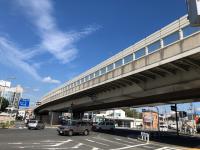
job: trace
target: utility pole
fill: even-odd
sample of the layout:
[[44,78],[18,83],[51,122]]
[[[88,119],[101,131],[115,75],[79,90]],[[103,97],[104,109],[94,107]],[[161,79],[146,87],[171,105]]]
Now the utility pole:
[[193,130],[193,132],[195,128],[194,117],[193,106],[192,102],[190,105],[191,109],[191,113],[192,117],[191,119],[192,119]]
[[176,127],[177,134],[179,137],[179,132],[178,121],[177,108],[177,104],[175,104],[175,108],[176,120],[176,125],[177,129]]
[[177,104],[174,105],[176,106],[171,106],[171,110],[174,111],[175,111],[176,121],[176,131],[178,136],[179,136],[179,132],[178,129],[179,129],[178,125],[178,121],[177,108]]

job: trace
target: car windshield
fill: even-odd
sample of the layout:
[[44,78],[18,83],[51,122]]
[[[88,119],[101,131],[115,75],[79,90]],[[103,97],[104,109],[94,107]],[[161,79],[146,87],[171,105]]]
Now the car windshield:
[[63,121],[62,121],[61,125],[65,125],[66,126],[70,124],[71,123],[67,120]]
[[71,124],[69,125],[73,126],[77,125],[78,122],[76,121],[71,121]]
[[30,120],[29,123],[36,123],[36,120]]
[[64,121],[63,120],[62,125],[67,126],[73,126],[77,124],[77,121],[73,121],[67,120],[68,121]]

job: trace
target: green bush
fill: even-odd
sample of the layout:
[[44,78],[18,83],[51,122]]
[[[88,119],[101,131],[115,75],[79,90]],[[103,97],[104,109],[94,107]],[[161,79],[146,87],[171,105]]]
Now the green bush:
[[3,128],[4,123],[2,121],[0,124],[0,128]]
[[5,122],[1,122],[0,124],[0,128],[9,128],[9,127],[14,125],[15,122],[13,121],[7,121]]
[[1,126],[1,128],[6,128],[6,124],[7,123],[3,122],[0,124]]
[[10,126],[13,126],[15,123],[15,121],[10,121]]

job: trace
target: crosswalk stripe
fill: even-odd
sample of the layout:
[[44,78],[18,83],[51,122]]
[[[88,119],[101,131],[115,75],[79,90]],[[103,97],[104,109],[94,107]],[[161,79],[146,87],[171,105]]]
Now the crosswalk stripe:
[[148,144],[146,142],[145,144],[141,144],[130,146],[131,145],[128,146],[119,148],[111,149],[109,150],[122,150],[131,148],[143,146]]
[[72,141],[71,139],[67,139],[69,140],[65,141],[52,145],[48,145],[52,147],[57,147],[62,145],[66,143],[68,143]]
[[111,143],[115,143],[119,145],[122,145],[128,146],[130,145],[126,144],[120,142],[116,142],[111,140],[101,138],[97,137],[99,138],[95,137],[91,137],[98,140],[106,141]]
[[99,142],[88,139],[84,139],[89,142],[95,143],[106,146],[110,146],[110,145]]
[[78,144],[72,147],[72,148],[77,149],[81,146],[85,144],[81,143],[78,143]]
[[156,149],[157,150],[181,150],[181,149],[170,147],[164,147]]
[[115,140],[120,141],[131,144],[133,144],[133,142],[123,140],[118,138],[114,138]]

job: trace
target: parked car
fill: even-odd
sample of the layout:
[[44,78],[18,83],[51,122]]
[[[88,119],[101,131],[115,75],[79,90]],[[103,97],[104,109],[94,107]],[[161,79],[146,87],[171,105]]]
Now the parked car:
[[176,130],[177,126],[176,128],[176,124],[170,124],[169,126],[169,130],[170,129]]
[[28,129],[44,129],[45,127],[44,123],[39,120],[29,120],[27,125]]
[[197,124],[197,128],[196,126],[197,129],[197,132],[200,133],[200,124]]
[[103,121],[105,122],[100,122],[96,125],[94,126],[94,130],[113,130],[115,127],[115,125],[113,121]]
[[59,126],[57,129],[59,135],[67,135],[71,136],[75,133],[77,133],[85,135],[89,135],[89,131],[90,132],[92,127],[90,123],[89,122],[81,121],[73,120],[69,120],[71,121],[67,121],[62,124],[64,125]]
[[160,125],[159,129],[160,127],[160,131],[168,131],[168,126],[164,124],[162,125]]

